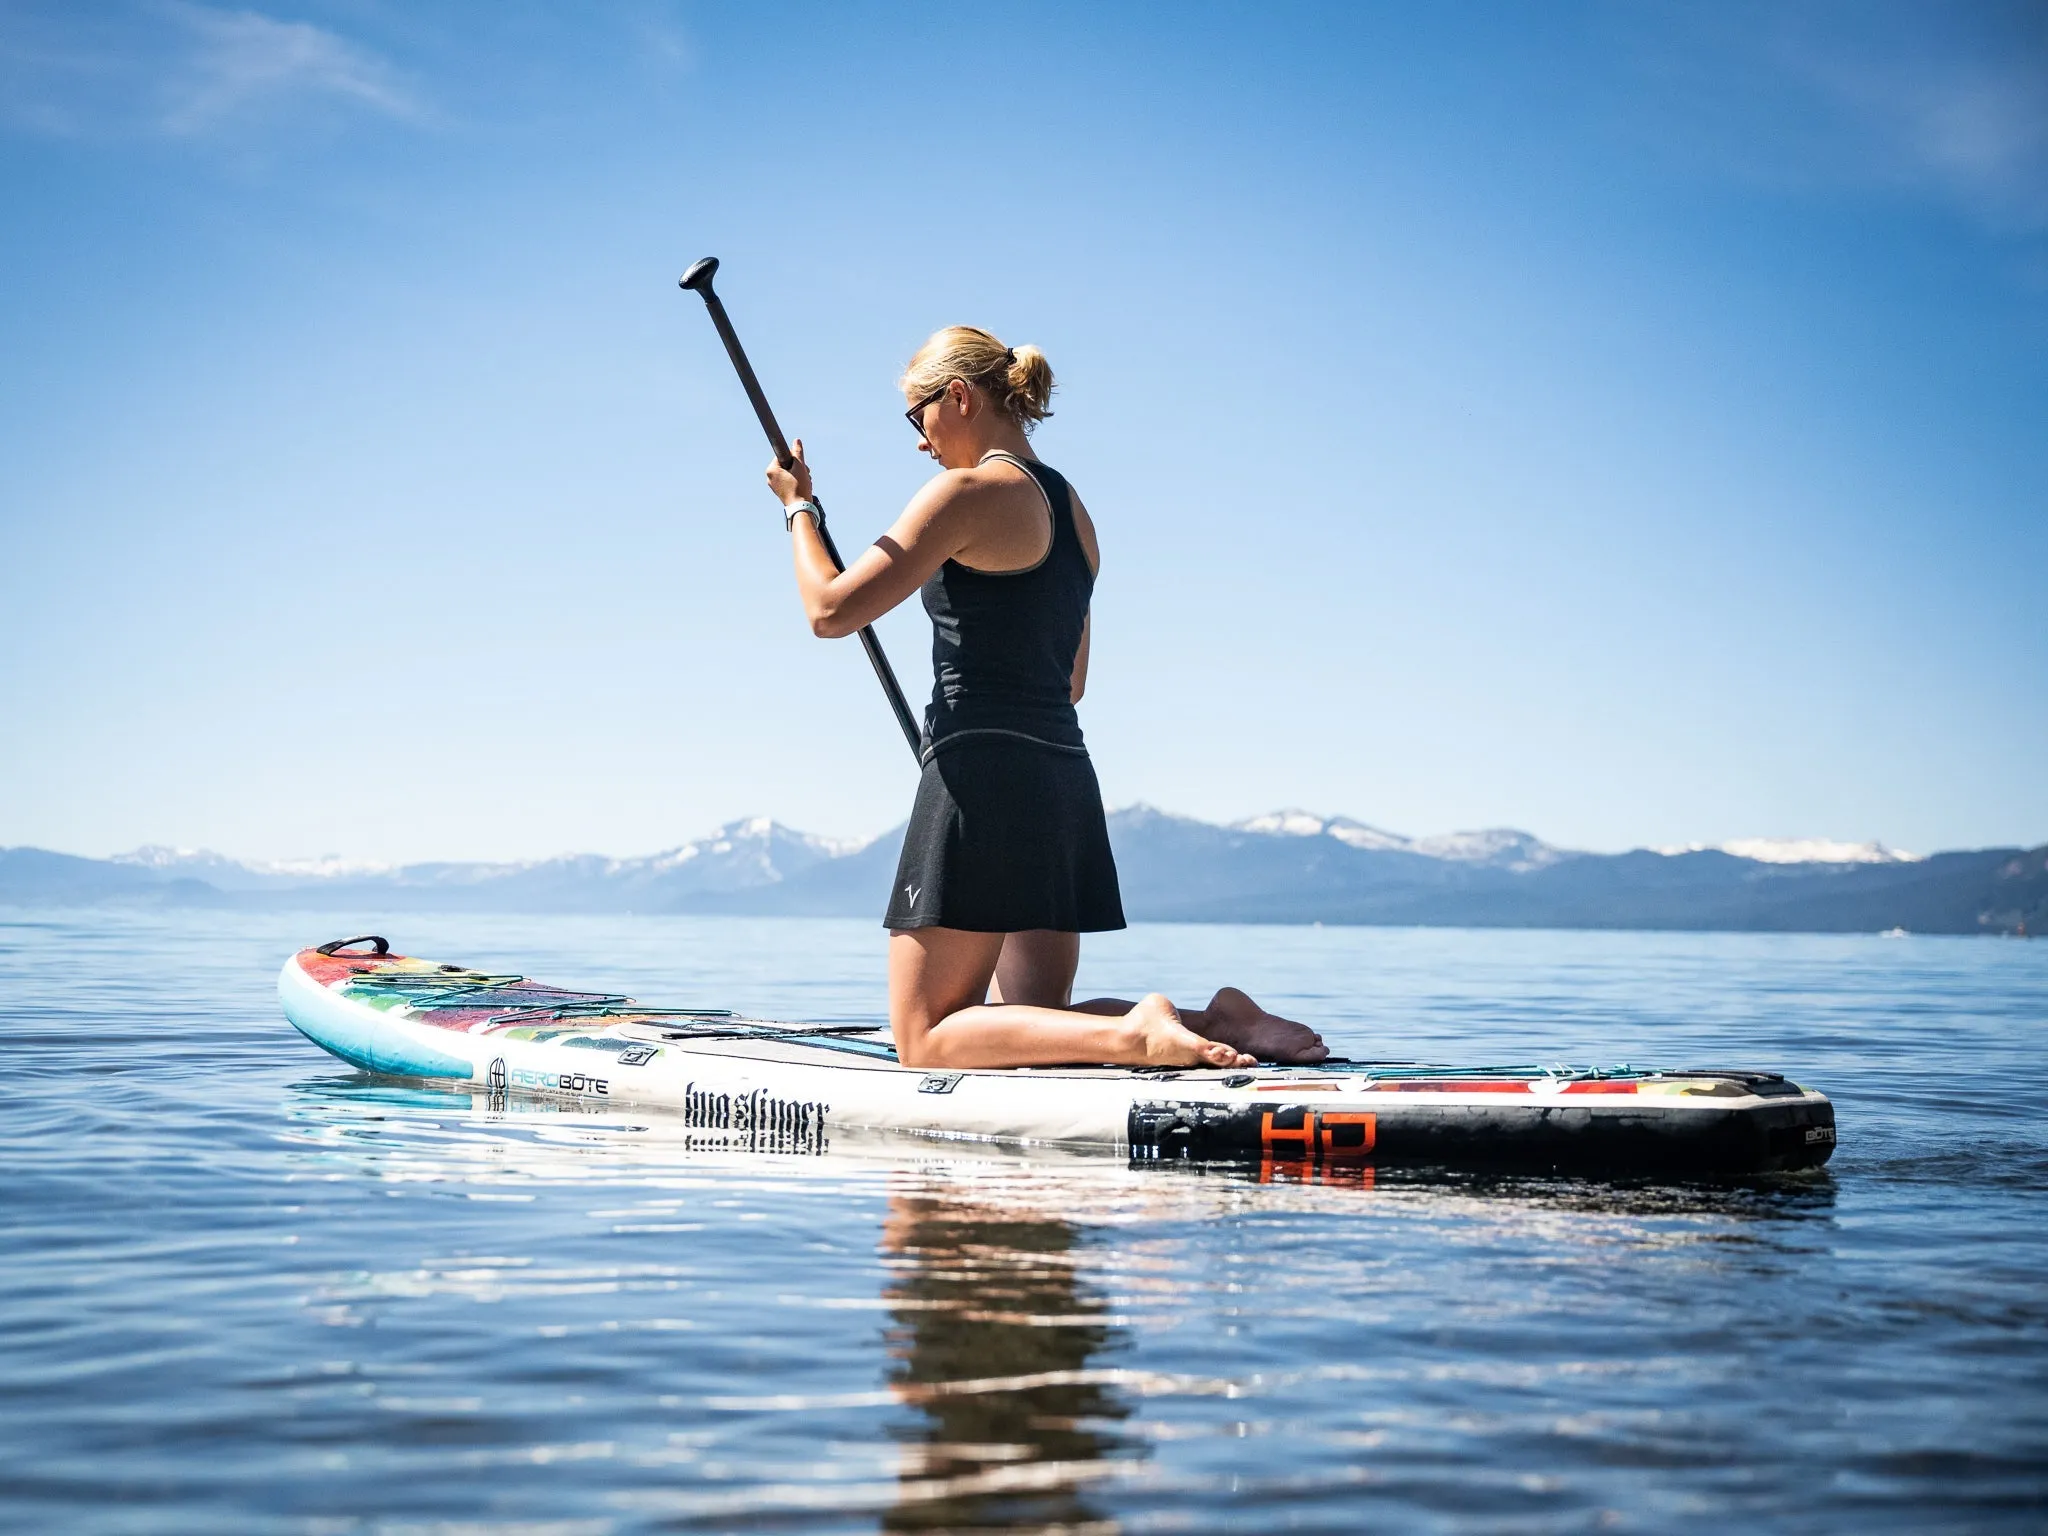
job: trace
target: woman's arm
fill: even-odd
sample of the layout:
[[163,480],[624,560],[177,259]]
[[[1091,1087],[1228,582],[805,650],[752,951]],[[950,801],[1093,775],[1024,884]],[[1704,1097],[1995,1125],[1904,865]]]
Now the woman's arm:
[[[962,471],[950,471],[936,477],[918,492],[890,530],[859,556],[843,573],[836,571],[811,516],[799,515],[792,525],[794,565],[798,588],[812,632],[823,639],[852,635],[908,598],[968,541],[969,528]],[[810,497],[811,480],[800,439],[792,446],[796,461],[789,471],[771,464],[767,480],[787,508]]]
[[[1076,529],[1092,574],[1100,576],[1100,549],[1093,522],[1077,493],[1073,493],[1070,486],[1069,491]],[[1078,704],[1084,696],[1089,665],[1092,628],[1092,608],[1084,617],[1084,625],[1077,651],[1070,687],[1071,703]]]

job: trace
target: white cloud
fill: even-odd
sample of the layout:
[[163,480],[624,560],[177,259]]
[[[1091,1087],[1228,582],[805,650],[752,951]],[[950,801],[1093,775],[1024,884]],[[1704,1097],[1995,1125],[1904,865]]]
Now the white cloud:
[[1859,129],[1876,153],[1878,169],[1890,179],[1938,191],[1996,222],[2036,228],[2048,223],[2048,24],[2020,10],[1993,4],[1864,12],[1865,19],[1892,25],[1841,26],[1854,13],[1790,11],[1776,50],[1780,63]]
[[279,21],[251,10],[227,11],[178,2],[166,10],[191,37],[195,46],[166,84],[162,128],[177,135],[204,132],[237,115],[307,100],[337,102],[393,117],[413,118],[419,111],[411,96],[401,88],[391,67],[373,53],[311,23]]
[[309,22],[281,20],[254,10],[207,6],[188,0],[143,0],[136,4],[106,8],[0,3],[0,121],[37,135],[92,140],[168,137],[196,140],[270,134],[289,122],[338,114],[416,121],[426,114],[397,68],[371,49]]
[[1618,126],[1623,133],[1729,180],[1831,201],[1844,191],[1946,208],[1992,230],[2033,236],[2048,228],[2048,6],[2033,0],[1717,0],[1710,5],[1610,7],[1614,45],[1629,62],[1635,83]]

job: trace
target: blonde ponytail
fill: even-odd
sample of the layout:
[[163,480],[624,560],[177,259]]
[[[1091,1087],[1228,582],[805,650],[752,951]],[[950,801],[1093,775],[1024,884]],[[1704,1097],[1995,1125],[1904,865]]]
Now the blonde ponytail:
[[1050,364],[1040,349],[1030,345],[1008,348],[992,334],[974,327],[954,326],[935,332],[911,359],[899,384],[907,397],[918,400],[942,388],[957,377],[978,387],[996,407],[1026,432],[1052,413],[1048,407],[1055,384]]

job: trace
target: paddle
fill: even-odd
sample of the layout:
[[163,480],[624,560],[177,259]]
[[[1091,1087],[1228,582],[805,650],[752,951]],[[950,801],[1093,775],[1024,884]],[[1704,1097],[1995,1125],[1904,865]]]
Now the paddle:
[[[700,294],[779,463],[787,470],[795,461],[712,282],[720,262],[713,256],[696,261],[681,277],[679,287]],[[864,625],[857,633],[913,755],[921,758],[921,732],[873,627]],[[815,520],[825,550],[836,569],[843,572],[845,565],[822,518]]]

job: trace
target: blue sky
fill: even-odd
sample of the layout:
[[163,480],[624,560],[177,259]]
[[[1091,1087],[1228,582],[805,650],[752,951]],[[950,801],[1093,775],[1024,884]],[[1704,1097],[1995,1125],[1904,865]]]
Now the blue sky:
[[[247,7],[0,5],[0,840],[100,854],[152,840],[252,856],[494,857],[653,850],[752,812],[851,837],[902,819],[913,770],[854,643],[815,642],[802,626],[757,431],[680,269],[706,253],[786,427],[806,438],[843,547],[879,533],[922,478],[892,380],[927,331],[962,320],[1046,347],[1062,386],[1038,446],[1081,487],[1103,531],[1093,687],[1082,711],[1107,795],[1223,820],[1296,804],[1416,834],[1503,824],[1592,849],[1775,834],[1882,839],[1912,849],[2048,841],[2048,13],[2037,6],[1843,4],[1053,7],[312,4]],[[928,686],[921,614],[882,627],[912,694]]]

